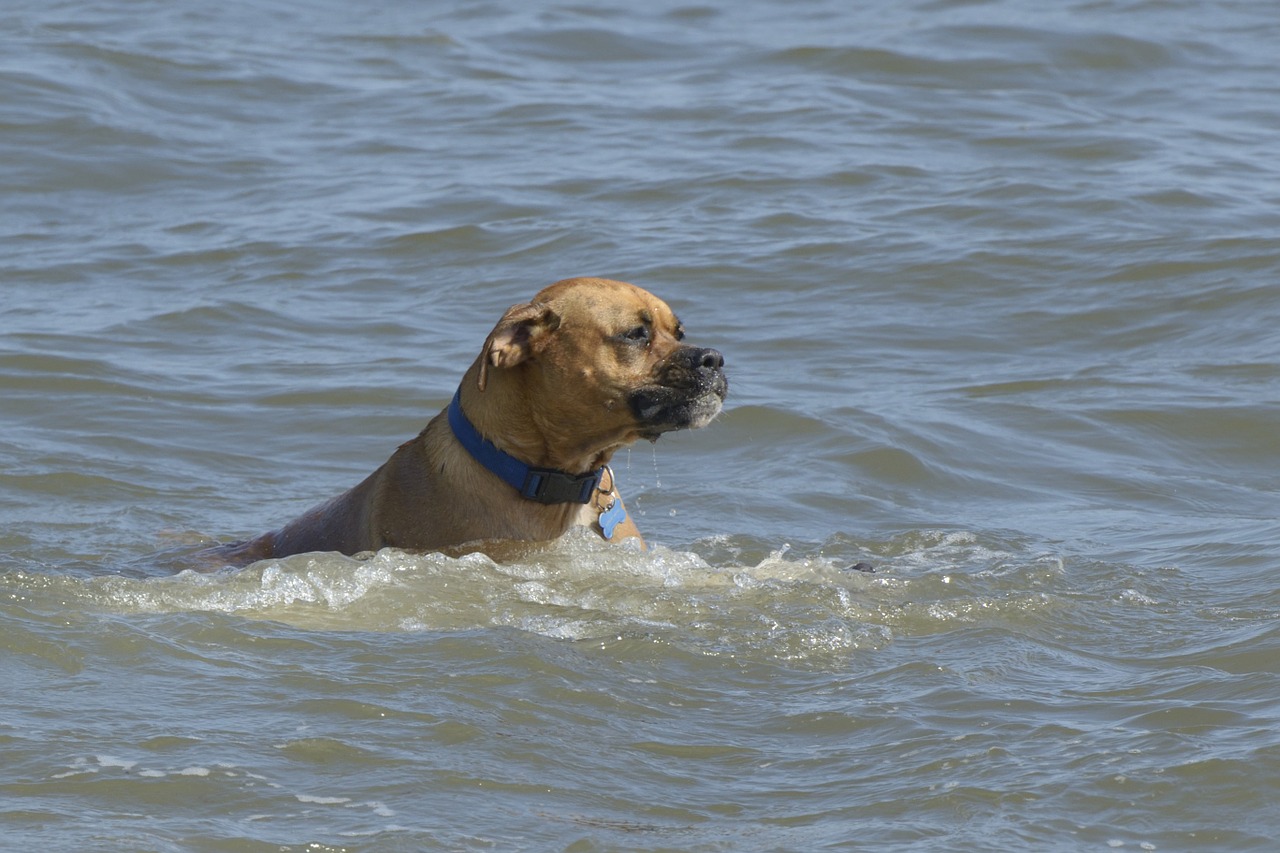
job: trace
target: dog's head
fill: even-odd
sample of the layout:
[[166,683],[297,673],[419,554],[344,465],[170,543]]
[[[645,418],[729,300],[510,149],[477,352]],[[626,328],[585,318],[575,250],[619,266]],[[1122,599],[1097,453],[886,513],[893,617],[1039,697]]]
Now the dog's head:
[[499,374],[518,383],[532,403],[531,413],[545,434],[594,442],[600,449],[621,447],[641,437],[653,440],[666,431],[706,426],[720,411],[728,389],[720,352],[685,343],[683,326],[666,303],[641,288],[619,281],[577,277],[559,282],[538,293],[531,302],[510,307],[487,339],[479,359],[477,381],[481,391]]

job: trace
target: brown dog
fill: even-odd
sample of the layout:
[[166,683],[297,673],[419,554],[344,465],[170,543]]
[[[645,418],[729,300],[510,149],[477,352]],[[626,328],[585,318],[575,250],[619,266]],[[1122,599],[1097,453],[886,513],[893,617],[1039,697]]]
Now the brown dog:
[[217,549],[218,558],[237,564],[310,551],[336,551],[349,554],[389,547],[463,553],[497,540],[553,540],[575,525],[589,525],[610,541],[641,536],[622,504],[608,463],[615,452],[641,438],[653,440],[666,431],[706,426],[720,411],[727,389],[721,353],[683,343],[683,327],[665,303],[634,285],[605,279],[575,278],[552,284],[526,303],[509,308],[488,337],[451,404],[362,483],[278,529],[250,541]]

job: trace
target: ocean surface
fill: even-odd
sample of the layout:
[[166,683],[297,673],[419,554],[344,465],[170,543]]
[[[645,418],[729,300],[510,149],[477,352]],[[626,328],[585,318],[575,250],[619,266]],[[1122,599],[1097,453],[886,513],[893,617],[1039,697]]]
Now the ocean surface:
[[[53,0],[0,5],[0,848],[17,851],[674,851],[1277,850],[1280,837],[1280,4],[1250,0],[1034,0],[529,2],[512,0]],[[653,548],[647,554],[576,535],[515,562],[384,551],[363,560],[317,553],[211,573],[177,572],[174,555],[268,530],[364,478],[445,404],[502,310],[574,274],[624,278],[670,301],[696,343],[723,351],[732,388],[725,412],[709,428],[638,445],[615,459],[620,486]]]

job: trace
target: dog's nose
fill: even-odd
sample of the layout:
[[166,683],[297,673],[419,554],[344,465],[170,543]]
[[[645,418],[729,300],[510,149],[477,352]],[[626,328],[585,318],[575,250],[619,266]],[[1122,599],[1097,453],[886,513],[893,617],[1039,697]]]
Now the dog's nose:
[[724,365],[724,357],[720,352],[714,349],[706,348],[697,351],[693,360],[696,365],[700,368],[716,370],[722,369]]

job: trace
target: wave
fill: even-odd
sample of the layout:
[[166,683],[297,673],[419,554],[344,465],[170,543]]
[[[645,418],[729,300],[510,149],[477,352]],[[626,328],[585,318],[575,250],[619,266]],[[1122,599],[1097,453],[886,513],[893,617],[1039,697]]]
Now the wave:
[[960,626],[992,627],[1052,608],[1055,597],[1044,589],[1046,580],[1061,574],[1062,561],[1054,555],[1009,552],[1001,542],[963,532],[915,531],[881,543],[857,543],[841,537],[803,554],[785,547],[760,555],[755,543],[743,537],[715,537],[685,551],[658,546],[647,552],[606,545],[587,535],[571,535],[512,562],[498,562],[478,553],[457,558],[389,549],[353,558],[334,554],[307,554],[258,563],[244,570],[205,574],[189,571],[166,577],[79,576],[17,570],[3,577],[2,586],[57,599],[76,611],[110,615],[216,613],[251,620],[268,620],[310,631],[414,632],[456,633],[492,629],[513,629],[562,640],[597,643],[654,642],[697,654],[756,660],[834,662],[856,652],[884,647],[900,634],[928,635]]

